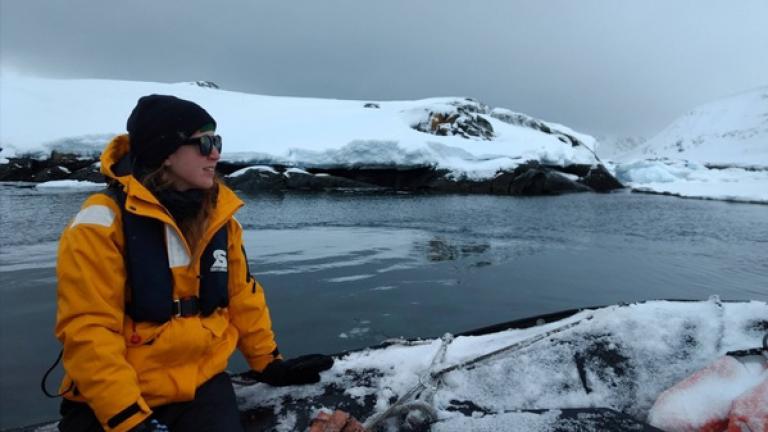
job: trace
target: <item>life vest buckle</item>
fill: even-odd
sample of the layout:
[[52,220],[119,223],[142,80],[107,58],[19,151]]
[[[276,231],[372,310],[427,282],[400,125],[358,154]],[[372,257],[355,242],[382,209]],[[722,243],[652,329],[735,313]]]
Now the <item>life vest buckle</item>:
[[192,316],[196,316],[200,315],[200,305],[199,298],[195,296],[191,296],[173,300],[172,313],[173,317],[178,318],[183,318]]

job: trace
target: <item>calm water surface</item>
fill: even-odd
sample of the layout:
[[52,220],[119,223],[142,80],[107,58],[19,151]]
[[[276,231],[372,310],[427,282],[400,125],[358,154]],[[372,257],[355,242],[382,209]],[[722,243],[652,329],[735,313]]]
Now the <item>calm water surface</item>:
[[[476,196],[354,195],[300,195],[243,197],[247,204],[236,216],[245,228],[246,245],[252,271],[265,287],[281,352],[291,356],[313,352],[334,352],[366,346],[390,337],[438,336],[531,315],[568,308],[660,298],[704,299],[715,293],[726,299],[768,299],[768,206],[690,200],[622,193],[607,195],[584,194],[549,198],[520,198]],[[39,379],[60,349],[52,333],[55,316],[55,258],[57,237],[87,195],[79,193],[46,194],[6,185],[0,187],[0,342],[4,348],[0,365],[0,429],[55,418],[57,401],[49,401],[39,392]],[[245,363],[238,357],[229,364],[232,370],[245,369]],[[59,373],[48,385],[54,389]]]

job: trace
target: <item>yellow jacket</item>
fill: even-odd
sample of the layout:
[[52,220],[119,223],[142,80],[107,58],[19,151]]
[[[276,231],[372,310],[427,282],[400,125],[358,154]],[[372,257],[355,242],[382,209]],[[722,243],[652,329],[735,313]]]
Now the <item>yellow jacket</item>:
[[[56,335],[63,345],[63,363],[66,374],[61,385],[67,399],[88,403],[106,431],[122,432],[131,429],[151,414],[151,407],[173,402],[193,400],[197,387],[226,368],[228,360],[236,347],[242,351],[252,369],[260,371],[274,359],[276,345],[262,287],[248,273],[246,260],[242,248],[242,227],[232,216],[244,204],[228,187],[219,184],[218,200],[203,240],[205,245],[219,229],[226,225],[228,237],[228,273],[229,307],[217,310],[207,317],[174,318],[162,324],[144,322],[134,323],[125,312],[127,289],[121,212],[115,200],[104,194],[95,194],[89,197],[61,237],[57,262],[58,300]],[[150,192],[131,175],[118,177],[111,167],[129,152],[128,135],[114,137],[101,157],[101,172],[120,183],[127,195],[126,208],[135,214],[156,219],[165,223],[168,250],[173,281],[174,299],[198,295],[200,255],[204,247],[193,253],[172,217]],[[117,425],[118,414],[137,403],[140,410]]]

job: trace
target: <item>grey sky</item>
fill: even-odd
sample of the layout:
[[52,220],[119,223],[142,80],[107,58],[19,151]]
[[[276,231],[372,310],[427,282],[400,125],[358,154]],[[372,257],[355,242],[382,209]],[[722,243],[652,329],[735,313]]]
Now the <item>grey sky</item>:
[[111,1],[95,0],[0,0],[0,60],[5,68],[46,77],[105,78],[163,82],[211,80],[226,89],[267,94],[367,100],[410,99],[437,96],[472,96],[490,105],[509,108],[592,133],[653,135],[681,114],[699,104],[768,83],[768,0],[743,1],[607,0],[472,1],[365,0],[245,1],[151,0]]

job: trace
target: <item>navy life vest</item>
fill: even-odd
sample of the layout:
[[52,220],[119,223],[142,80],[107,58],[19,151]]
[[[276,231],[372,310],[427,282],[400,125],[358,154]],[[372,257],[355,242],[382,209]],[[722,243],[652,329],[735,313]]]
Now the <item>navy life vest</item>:
[[173,279],[169,259],[165,224],[155,219],[134,214],[125,209],[126,194],[118,187],[108,189],[107,194],[117,202],[121,210],[125,240],[124,254],[130,299],[126,305],[126,312],[134,322],[152,322],[161,323],[169,321],[173,316],[210,315],[219,307],[226,307],[229,301],[228,288],[228,268],[227,261],[228,239],[226,225],[218,230],[206,247],[200,259],[199,297],[188,299],[173,299]]

